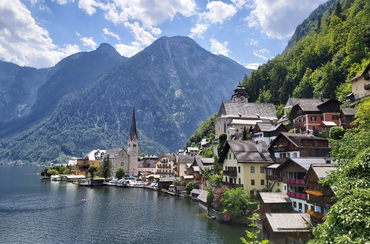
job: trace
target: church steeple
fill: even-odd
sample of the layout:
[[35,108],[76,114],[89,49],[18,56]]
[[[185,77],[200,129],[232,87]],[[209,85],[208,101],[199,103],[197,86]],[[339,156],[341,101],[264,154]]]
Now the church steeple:
[[133,113],[131,127],[129,136],[129,140],[133,140],[136,139],[136,140],[138,139],[136,129],[136,125],[135,110],[135,105],[133,105]]
[[237,102],[248,103],[248,99],[249,97],[245,89],[241,84],[239,80],[239,83],[237,87],[234,91],[235,92],[232,96],[231,101],[233,102]]

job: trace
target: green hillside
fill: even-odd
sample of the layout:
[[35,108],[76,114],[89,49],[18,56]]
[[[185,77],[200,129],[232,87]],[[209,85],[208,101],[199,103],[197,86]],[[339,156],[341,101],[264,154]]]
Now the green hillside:
[[251,101],[264,102],[271,102],[277,105],[286,103],[289,96],[305,98],[317,98],[321,92],[324,97],[333,98],[339,95],[341,100],[344,95],[350,93],[350,87],[345,82],[363,70],[370,61],[369,49],[370,45],[370,1],[364,0],[346,0],[336,1],[332,0],[321,6],[315,11],[297,28],[285,51],[272,60],[261,66],[248,77],[243,80],[243,86],[247,89]]

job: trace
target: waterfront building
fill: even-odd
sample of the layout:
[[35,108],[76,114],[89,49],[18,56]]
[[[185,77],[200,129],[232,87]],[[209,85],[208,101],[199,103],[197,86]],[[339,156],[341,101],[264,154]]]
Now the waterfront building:
[[267,184],[265,171],[265,167],[274,163],[271,157],[265,142],[261,142],[248,140],[247,141],[239,140],[231,140],[227,141],[219,159],[219,163],[223,165],[224,168],[223,173],[223,183],[232,187],[243,187],[245,193],[252,195],[256,194],[257,192],[267,188]]
[[287,194],[283,192],[260,192],[257,198],[257,201],[258,199],[260,205],[259,209],[260,219],[264,218],[266,213],[289,213],[292,208],[291,206],[292,206],[291,200]]
[[166,177],[174,176],[175,174],[175,169],[174,171],[176,161],[176,157],[174,154],[168,153],[167,154],[163,154],[155,163],[155,170],[154,168],[155,174],[157,174]]
[[75,174],[78,175],[85,175],[87,178],[88,172],[88,168],[92,166],[99,168],[102,159],[103,159],[106,152],[106,150],[102,150],[98,149],[97,150],[93,150],[87,154],[84,158],[79,158],[77,159],[77,163],[75,167]]

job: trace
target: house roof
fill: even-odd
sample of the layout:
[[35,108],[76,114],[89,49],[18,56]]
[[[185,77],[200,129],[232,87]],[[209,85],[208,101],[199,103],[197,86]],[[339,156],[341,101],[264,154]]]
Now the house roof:
[[[220,161],[223,162],[230,148],[232,150],[235,155],[238,162],[241,163],[247,163],[251,162],[256,163],[265,163],[272,164],[273,160],[271,159],[269,151],[267,149],[267,144],[264,142],[257,142],[248,140],[242,141],[244,140],[228,140],[223,150],[220,157]],[[257,143],[261,144],[262,151],[258,153],[257,147]]]
[[312,135],[304,134],[297,134],[285,132],[281,132],[271,143],[269,147],[270,150],[272,146],[273,147],[274,147],[276,143],[280,138],[280,137],[284,137],[287,139],[297,147],[300,147],[300,140],[304,139],[307,140],[318,140],[327,141],[327,139],[325,138],[317,137]]
[[205,165],[214,164],[214,158],[200,158],[204,166]]
[[292,107],[293,106],[298,102],[299,98],[295,98],[289,97],[285,106],[286,107]]
[[273,163],[275,164],[272,164],[266,167],[268,169],[274,169],[278,168],[281,164],[277,163]]
[[[298,158],[289,158],[283,163],[277,168],[279,168],[286,164],[288,161],[292,161],[307,171],[309,171],[308,170],[312,164],[331,165],[336,163],[331,160],[331,158],[325,157],[300,157]],[[328,159],[331,163],[332,164],[327,164]]]
[[233,117],[243,119],[249,118],[252,119],[259,119],[263,118],[273,120],[277,120],[276,113],[276,109],[274,105],[275,104],[270,103],[266,104],[267,103],[247,103],[227,102],[223,102],[221,105],[217,118],[224,117]]
[[281,123],[279,123],[275,125],[276,124],[272,124],[268,122],[260,122],[262,123],[257,123],[256,126],[258,126],[261,132],[271,132],[276,130],[281,126],[285,126]]
[[207,201],[208,191],[202,190],[202,191],[198,197],[196,197],[200,200],[199,201],[206,203]]
[[188,163],[192,164],[194,161],[194,156],[189,155],[185,155],[179,154],[178,157],[178,163],[183,164],[190,164]]
[[319,180],[325,179],[330,172],[330,171],[338,169],[333,165],[329,164],[312,164],[310,169],[314,170],[313,171],[317,176]]
[[283,192],[260,192],[259,195],[263,202],[266,203],[291,203],[291,200],[289,196],[287,196],[287,194]]
[[92,150],[92,151],[87,154],[89,155],[87,155],[89,160],[99,160],[104,157],[104,156],[106,152],[106,150],[102,150],[98,149],[99,150]]
[[192,189],[191,194],[200,194],[204,191],[203,190],[199,189]]
[[355,115],[357,113],[358,109],[359,108],[342,108],[341,110],[344,115]]
[[117,155],[123,150],[125,149],[122,148],[113,148],[115,149],[110,149],[106,150],[105,155],[108,155],[109,153],[109,158],[111,159],[116,158],[116,154]]
[[149,166],[144,168],[153,169],[156,168],[156,164],[154,163],[158,160],[144,160],[142,161],[138,161],[138,166],[136,167],[141,168],[143,168],[144,161],[145,162],[148,164],[148,165]]
[[176,180],[176,178],[174,177],[160,177],[159,180],[159,182],[172,182]]
[[309,227],[306,223],[306,222],[311,223],[310,217],[308,213],[266,213],[266,217],[271,227],[273,232],[311,232],[310,228]]

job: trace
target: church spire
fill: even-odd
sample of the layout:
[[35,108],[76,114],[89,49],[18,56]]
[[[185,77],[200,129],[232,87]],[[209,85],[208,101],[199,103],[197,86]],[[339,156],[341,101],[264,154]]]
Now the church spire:
[[138,139],[136,131],[136,126],[135,111],[135,103],[133,106],[133,112],[132,121],[131,128],[129,136],[129,140]]

